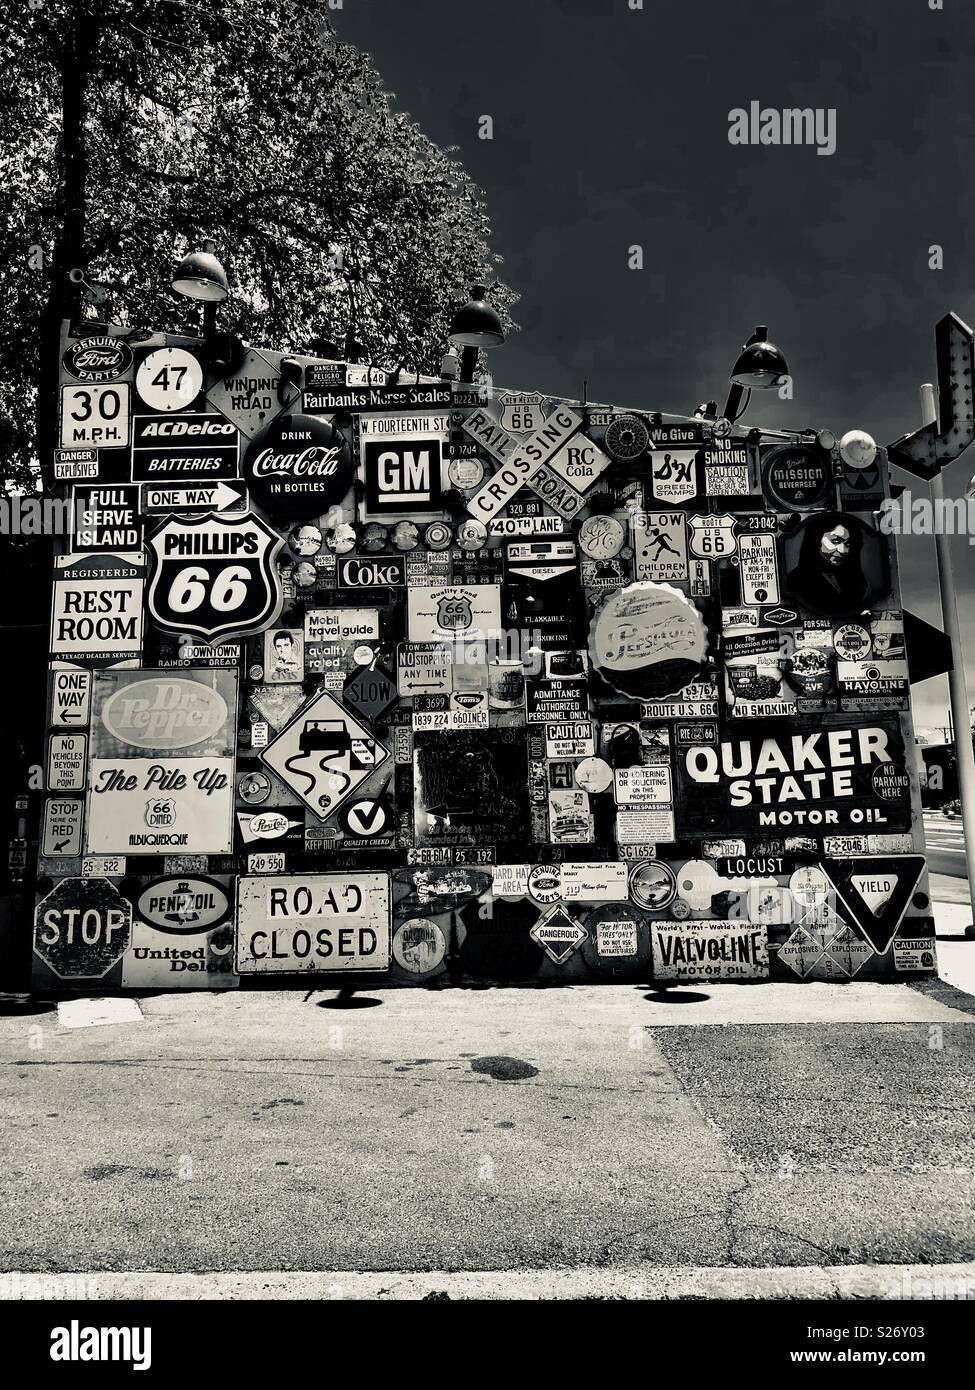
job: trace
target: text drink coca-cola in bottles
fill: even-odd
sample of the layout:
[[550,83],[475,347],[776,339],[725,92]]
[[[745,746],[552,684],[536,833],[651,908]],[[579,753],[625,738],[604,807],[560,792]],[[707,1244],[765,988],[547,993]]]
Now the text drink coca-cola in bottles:
[[345,436],[329,422],[303,415],[286,415],[277,418],[254,438],[245,455],[245,472],[252,497],[267,513],[277,517],[299,520],[320,516],[342,501],[352,486],[353,468],[351,449]]

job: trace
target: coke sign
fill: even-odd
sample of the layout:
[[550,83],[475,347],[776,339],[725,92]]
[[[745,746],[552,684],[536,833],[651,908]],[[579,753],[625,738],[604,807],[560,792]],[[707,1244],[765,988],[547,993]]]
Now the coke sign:
[[344,435],[327,422],[305,415],[290,415],[277,418],[253,440],[245,456],[245,472],[253,499],[272,516],[301,520],[319,516],[342,501],[353,484],[353,467],[351,449]]

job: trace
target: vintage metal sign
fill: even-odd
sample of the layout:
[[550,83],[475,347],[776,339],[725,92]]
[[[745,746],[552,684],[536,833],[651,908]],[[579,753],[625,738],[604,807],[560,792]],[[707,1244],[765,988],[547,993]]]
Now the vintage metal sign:
[[132,908],[111,882],[101,879],[68,878],[61,881],[37,906],[35,914],[34,952],[56,976],[66,980],[103,978],[119,962],[131,939],[132,927]]
[[327,692],[322,692],[300,710],[298,714],[260,754],[261,759],[320,820],[326,820],[357,792],[390,757],[389,749],[377,740],[359,719]]
[[233,425],[219,414],[179,414],[167,416],[137,416],[133,423],[132,450],[132,481],[160,484],[183,481],[212,483],[217,480],[235,478],[239,470],[239,433]]
[[385,872],[241,878],[238,883],[237,970],[242,974],[265,973],[321,973],[337,971],[379,971],[388,968],[390,956],[390,880]]
[[284,601],[273,560],[284,541],[264,521],[249,513],[221,516],[210,515],[183,519],[169,518],[147,541],[155,565],[146,600],[154,623],[165,631],[196,634],[210,641],[257,631],[276,620]]
[[143,605],[144,567],[143,562],[112,554],[67,559],[56,563],[53,591],[50,650],[54,657],[81,660],[87,665],[113,663],[140,656],[143,643]]

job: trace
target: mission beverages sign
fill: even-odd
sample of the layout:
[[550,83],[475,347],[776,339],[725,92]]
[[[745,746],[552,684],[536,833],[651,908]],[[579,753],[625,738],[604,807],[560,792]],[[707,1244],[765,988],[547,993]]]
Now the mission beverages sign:
[[685,824],[692,834],[710,833],[717,828],[742,834],[777,830],[830,832],[870,828],[882,831],[910,828],[909,780],[904,770],[904,746],[897,721],[879,720],[856,727],[821,727],[790,735],[748,737],[723,741],[717,746],[694,745],[681,751],[680,778]]

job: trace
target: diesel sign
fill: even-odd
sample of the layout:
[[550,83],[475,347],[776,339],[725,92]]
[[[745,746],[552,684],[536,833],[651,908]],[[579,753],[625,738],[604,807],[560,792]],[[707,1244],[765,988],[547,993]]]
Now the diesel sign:
[[441,512],[441,442],[437,439],[387,440],[365,439],[362,446],[363,473],[365,486],[365,509],[368,514],[383,516],[398,514],[437,513]]

